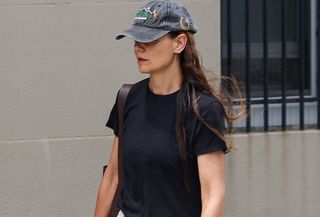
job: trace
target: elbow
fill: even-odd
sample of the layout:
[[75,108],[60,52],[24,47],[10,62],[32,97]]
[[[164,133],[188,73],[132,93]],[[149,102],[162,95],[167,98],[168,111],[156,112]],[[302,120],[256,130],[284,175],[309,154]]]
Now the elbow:
[[110,182],[110,186],[113,191],[116,191],[118,184],[119,183],[118,176],[114,176],[114,178],[113,176]]
[[219,201],[223,202],[224,201],[226,192],[224,184],[220,186],[215,188],[207,188],[208,190],[202,192],[205,192],[202,199],[203,199],[203,202],[207,201],[211,200],[210,201],[214,200],[215,201]]
[[223,206],[224,204],[225,197],[225,193],[223,192],[219,193],[221,192],[217,193],[214,193],[216,194],[209,196],[209,197],[206,201],[205,203],[212,204],[214,204],[218,206]]
[[217,192],[217,190],[213,192],[208,192],[208,194],[205,194],[207,195],[203,197],[202,202],[202,206],[205,211],[207,209],[212,210],[219,210],[219,212],[223,212],[222,211],[224,207],[225,195],[225,190],[223,189],[219,189]]
[[220,190],[222,191],[217,192],[215,197],[216,203],[223,207],[224,206],[225,196],[225,189],[224,188]]
[[110,188],[114,190],[117,188],[119,182],[118,173],[117,171],[113,170],[111,171],[107,171],[111,173],[107,173],[106,178],[109,183]]
[[220,195],[215,195],[207,198],[207,199],[202,202],[202,210],[201,217],[222,217],[224,210],[224,194],[218,194]]
[[117,188],[119,180],[118,179],[118,174],[117,170],[110,166],[109,168],[108,166],[105,172],[104,176],[101,183],[103,191],[114,192]]

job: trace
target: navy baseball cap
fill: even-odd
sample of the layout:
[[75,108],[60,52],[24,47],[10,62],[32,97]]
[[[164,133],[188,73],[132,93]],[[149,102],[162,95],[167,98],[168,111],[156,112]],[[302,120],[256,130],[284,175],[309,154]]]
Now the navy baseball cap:
[[134,19],[133,25],[128,29],[116,35],[116,39],[118,40],[126,36],[134,40],[139,42],[146,43],[151,42],[161,37],[170,32],[183,31],[187,31],[193,33],[193,34],[197,32],[197,28],[195,27],[190,15],[186,8],[182,5],[175,1],[171,0],[153,0],[144,6],[143,8],[139,9]]

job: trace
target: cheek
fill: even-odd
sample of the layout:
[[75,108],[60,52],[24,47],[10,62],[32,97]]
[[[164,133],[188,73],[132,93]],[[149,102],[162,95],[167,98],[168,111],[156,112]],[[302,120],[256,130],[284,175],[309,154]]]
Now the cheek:
[[146,53],[149,58],[150,62],[153,67],[162,67],[165,65],[171,64],[174,58],[174,51],[172,48],[173,46],[171,42],[166,42],[166,41],[151,47],[150,46],[147,50],[146,48]]
[[161,53],[161,55],[163,64],[171,64],[173,62],[174,58],[174,56],[172,52],[165,52]]
[[163,64],[167,63],[172,61],[173,57],[173,52],[167,48],[163,48],[159,49],[157,53],[154,55],[156,56],[154,56],[157,61],[162,63]]

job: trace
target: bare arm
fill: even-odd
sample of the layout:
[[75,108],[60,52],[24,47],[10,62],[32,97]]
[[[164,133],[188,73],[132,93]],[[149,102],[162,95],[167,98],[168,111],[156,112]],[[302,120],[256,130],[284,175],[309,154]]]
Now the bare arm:
[[97,198],[95,211],[94,216],[95,217],[106,217],[107,215],[110,211],[112,202],[118,183],[118,137],[115,137],[113,144],[111,155],[110,159],[109,160],[108,166],[105,171],[104,175],[100,184]]
[[214,152],[198,156],[199,177],[200,179],[201,188],[202,210],[201,217],[221,217],[223,213],[224,203],[225,188],[224,169],[224,155],[222,151]]

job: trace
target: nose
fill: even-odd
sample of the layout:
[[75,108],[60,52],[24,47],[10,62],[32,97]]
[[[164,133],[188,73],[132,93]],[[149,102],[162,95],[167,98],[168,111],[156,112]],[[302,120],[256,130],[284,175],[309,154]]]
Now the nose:
[[134,44],[134,51],[137,52],[143,52],[144,50],[143,43],[135,41]]

